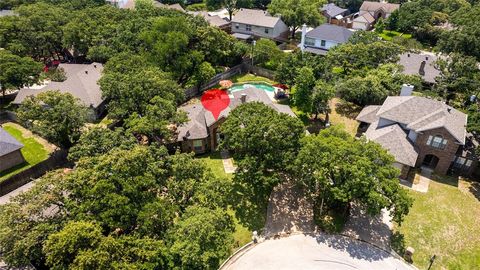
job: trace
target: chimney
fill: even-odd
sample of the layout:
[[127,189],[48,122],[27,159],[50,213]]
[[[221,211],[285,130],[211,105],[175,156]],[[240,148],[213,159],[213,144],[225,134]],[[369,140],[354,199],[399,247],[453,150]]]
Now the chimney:
[[403,84],[401,90],[400,96],[411,96],[412,92],[413,92],[414,86],[412,85],[407,84]]
[[305,47],[305,41],[307,28],[306,24],[303,24],[302,28],[301,41],[300,48],[302,52],[304,51]]
[[420,66],[419,69],[419,75],[424,76],[425,76],[425,69],[426,61],[422,61]]
[[241,103],[245,103],[246,102],[247,94],[243,93],[242,92],[241,96],[240,100],[241,98]]

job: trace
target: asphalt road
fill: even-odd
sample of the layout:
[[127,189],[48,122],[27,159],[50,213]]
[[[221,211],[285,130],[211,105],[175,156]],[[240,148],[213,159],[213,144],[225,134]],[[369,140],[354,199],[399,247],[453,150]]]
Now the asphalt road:
[[298,269],[306,270],[311,269],[346,270],[362,269],[369,270],[411,270],[415,268],[394,257],[390,254],[369,244],[341,236],[330,236],[324,235],[312,236],[300,234],[274,240],[268,240],[258,244],[241,255],[226,265],[223,269],[236,270],[248,270],[252,269],[269,270]]

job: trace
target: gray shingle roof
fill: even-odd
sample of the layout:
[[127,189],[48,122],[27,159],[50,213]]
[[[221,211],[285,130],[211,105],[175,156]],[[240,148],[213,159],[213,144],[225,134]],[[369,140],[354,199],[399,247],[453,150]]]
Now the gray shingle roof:
[[268,12],[262,10],[250,9],[241,8],[234,16],[232,19],[232,23],[237,23],[253,25],[266,27],[270,28],[274,28],[275,25],[280,21],[280,17],[271,16]]
[[326,13],[329,17],[334,17],[338,15],[348,11],[348,9],[344,9],[337,6],[333,3],[328,3],[330,4],[325,4],[321,9],[321,11]]
[[[440,71],[435,68],[434,63],[438,58],[435,54],[429,53],[405,53],[400,55],[399,65],[400,63],[404,68],[403,74],[414,75],[418,75],[422,77],[425,81],[431,83],[435,83],[435,78],[440,76]],[[423,68],[423,75],[420,71],[421,66],[423,61],[425,61],[425,64]]]
[[0,156],[4,156],[5,155],[13,152],[22,148],[24,145],[19,142],[12,136],[2,128],[0,126]]
[[410,141],[407,137],[407,133],[397,124],[395,124],[380,128],[378,128],[378,121],[375,121],[370,125],[365,134],[368,140],[374,141],[378,143],[390,153],[394,157],[397,162],[410,166],[414,167],[418,156],[418,152]]
[[204,11],[200,11],[196,12],[189,12],[189,14],[191,14],[195,16],[202,16],[210,25],[218,27],[221,27],[229,25],[230,23],[231,22],[226,19],[224,19],[217,15],[212,15],[214,16],[209,15],[208,12]]
[[281,105],[273,102],[264,90],[258,89],[253,87],[242,90],[236,91],[230,94],[230,103],[228,107],[221,112],[217,120],[214,119],[213,114],[209,111],[205,110],[203,106],[199,103],[182,106],[178,109],[187,112],[189,121],[179,126],[177,130],[178,132],[177,141],[183,141],[185,137],[187,139],[200,139],[208,137],[208,132],[207,128],[214,124],[219,119],[227,117],[231,111],[242,103],[241,98],[242,94],[246,94],[246,102],[255,102],[253,101],[261,102],[281,113],[287,114],[291,116],[296,116],[288,105]]
[[410,96],[389,96],[377,112],[377,116],[399,123],[405,124],[406,128],[419,132],[439,128],[444,128],[463,145],[465,142],[466,133],[467,115],[439,101],[434,100],[422,97]]
[[325,40],[329,40],[334,41],[338,43],[343,43],[347,42],[350,37],[354,32],[346,28],[340,26],[329,24],[323,24],[306,33],[306,37]]
[[379,117],[378,118],[377,113],[381,106],[379,105],[370,105],[372,106],[367,106],[360,112],[356,118],[357,121],[359,121],[371,124],[372,123],[376,121],[378,121]]
[[19,91],[13,103],[18,104],[22,103],[27,96],[34,95],[51,90],[59,90],[64,93],[69,93],[78,98],[87,106],[91,106],[94,108],[98,107],[103,102],[100,86],[96,83],[101,77],[103,68],[102,64],[97,63],[93,63],[88,65],[82,64],[60,64],[59,67],[64,69],[67,77],[66,81],[60,82],[50,82],[44,86],[38,89],[33,87],[29,88],[24,88]]

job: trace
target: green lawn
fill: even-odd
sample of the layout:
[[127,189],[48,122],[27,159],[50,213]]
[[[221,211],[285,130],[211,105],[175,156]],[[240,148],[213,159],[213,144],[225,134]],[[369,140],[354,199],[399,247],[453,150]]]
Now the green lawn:
[[383,32],[379,34],[380,37],[385,40],[390,41],[395,37],[398,36],[400,36],[406,39],[408,39],[412,38],[412,35],[410,34],[405,34],[400,32],[394,31],[384,30]]
[[48,151],[44,148],[45,147],[32,137],[25,137],[20,130],[11,125],[4,125],[2,128],[25,146],[20,150],[26,161],[27,162],[16,166],[0,173],[0,181],[2,181],[13,175],[18,173],[48,158]]
[[463,180],[458,181],[453,178],[441,177],[436,177],[440,181],[431,181],[428,193],[409,192],[415,199],[413,206],[401,227],[395,228],[400,234],[400,239],[404,237],[403,247],[412,246],[415,250],[412,263],[421,269],[426,269],[429,263],[429,259],[434,253],[437,257],[432,269],[457,269],[468,270],[479,269],[480,263],[480,184],[475,185]]
[[[212,152],[214,153],[199,156],[198,158],[202,160],[206,165],[216,176],[220,176],[230,182],[234,174],[229,174],[225,173],[223,166],[222,160],[219,152]],[[235,211],[231,208],[227,211],[234,217],[235,227],[234,237],[235,243],[234,248],[235,250],[251,241],[252,232],[247,228],[241,224],[239,220],[237,219]]]
[[245,73],[247,74],[237,75],[232,77],[231,80],[231,81],[235,83],[252,82],[263,82],[271,84],[276,84],[276,82],[267,78],[259,76],[254,75],[249,73]]

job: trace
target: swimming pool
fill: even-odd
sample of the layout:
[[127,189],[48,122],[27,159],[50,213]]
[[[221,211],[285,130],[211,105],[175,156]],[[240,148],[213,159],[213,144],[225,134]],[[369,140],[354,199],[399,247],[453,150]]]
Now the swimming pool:
[[240,84],[236,84],[229,88],[229,91],[232,92],[242,90],[253,87],[259,89],[270,92],[274,92],[275,90],[276,89],[272,86],[268,84],[264,83],[242,83]]

